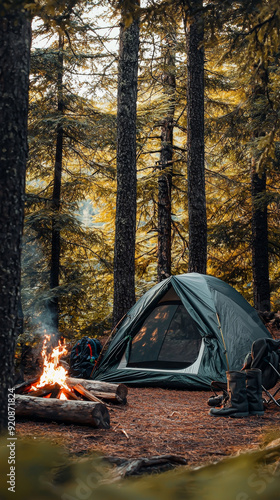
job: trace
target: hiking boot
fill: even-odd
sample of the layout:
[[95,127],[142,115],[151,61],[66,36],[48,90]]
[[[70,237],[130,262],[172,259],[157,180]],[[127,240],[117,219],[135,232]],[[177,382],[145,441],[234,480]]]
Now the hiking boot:
[[262,395],[262,374],[261,370],[257,369],[249,369],[245,370],[246,376],[246,386],[248,402],[249,412],[250,415],[263,415],[264,411]]
[[207,404],[212,407],[218,407],[222,406],[224,399],[223,395],[212,395],[208,400]]
[[221,395],[213,395],[208,399],[207,404],[212,407],[220,407],[225,405],[229,398],[228,393],[224,390],[223,394]]
[[211,408],[209,414],[212,416],[217,416],[239,418],[246,417],[249,415],[248,408],[248,403],[246,387],[246,373],[238,371],[226,371],[227,381],[227,391],[229,395],[228,401],[223,408]]

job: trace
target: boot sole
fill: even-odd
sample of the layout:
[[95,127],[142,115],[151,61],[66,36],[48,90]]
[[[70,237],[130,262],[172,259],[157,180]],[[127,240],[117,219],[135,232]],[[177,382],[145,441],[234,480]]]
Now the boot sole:
[[234,413],[230,415],[229,414],[227,415],[220,413],[221,414],[217,414],[209,412],[209,415],[213,417],[233,418],[239,418],[248,417],[249,415],[249,413],[247,412]]

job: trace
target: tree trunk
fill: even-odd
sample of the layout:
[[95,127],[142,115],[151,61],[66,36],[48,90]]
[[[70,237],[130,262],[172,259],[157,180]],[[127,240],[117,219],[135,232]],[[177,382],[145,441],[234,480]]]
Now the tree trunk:
[[126,29],[122,18],[120,37],[118,87],[117,134],[117,189],[115,235],[114,264],[114,294],[113,321],[115,325],[131,307],[135,302],[135,244],[136,222],[136,117],[137,91],[138,56],[139,42],[139,20],[135,19]]
[[265,198],[266,192],[266,173],[264,172],[258,175],[252,166],[251,177],[252,214],[252,259],[253,281],[253,287],[254,307],[260,311],[270,311],[270,297],[269,274],[268,241],[267,202]]
[[[53,216],[52,219],[52,238],[51,257],[50,280],[50,290],[56,289],[59,285],[60,263],[60,230],[58,220],[60,210],[61,196],[62,165],[63,157],[63,125],[62,120],[64,111],[63,92],[63,49],[64,43],[63,36],[59,34],[58,66],[57,77],[57,88],[58,100],[57,104],[58,122],[56,133],[56,149],[55,158],[54,177],[52,203]],[[54,331],[57,332],[59,324],[59,301],[56,293],[49,302],[49,308],[51,315]]]
[[[253,157],[251,163],[251,188],[252,210],[252,259],[253,287],[254,307],[260,311],[270,311],[270,306],[269,264],[268,243],[268,229],[267,210],[266,187],[266,171],[260,172],[256,172],[256,158]],[[252,85],[252,93],[251,97],[253,106],[252,113],[256,117],[256,109],[260,103],[265,103],[262,108],[258,109],[259,123],[254,132],[253,137],[254,140],[265,135],[265,127],[267,108],[267,103],[269,79],[269,74],[268,70],[263,63],[258,65],[258,71]],[[256,150],[256,156],[260,153]]]
[[173,156],[173,124],[175,108],[175,95],[176,87],[175,64],[175,56],[174,52],[175,38],[175,34],[170,34],[166,36],[166,43],[162,50],[164,59],[165,70],[162,76],[164,91],[169,107],[161,128],[161,154],[159,167],[161,171],[158,181],[158,256],[157,277],[159,282],[171,276],[171,227],[172,219],[171,212],[172,190],[172,176],[173,166],[172,162]]
[[197,272],[205,274],[207,265],[207,228],[206,207],[205,184],[204,153],[204,50],[203,46],[204,32],[203,13],[202,15],[203,2],[200,0],[195,5],[197,11],[185,20],[187,55],[187,163],[188,185],[188,204],[189,226],[189,272]]
[[20,265],[24,209],[25,177],[27,154],[28,156],[27,135],[28,95],[29,69],[31,36],[31,28],[29,19],[23,9],[14,10],[10,8],[7,13],[1,14],[0,21],[0,229],[0,344],[1,360],[0,383],[0,433],[7,429],[8,419],[8,389],[13,387],[14,369],[14,354],[17,331],[17,319],[19,307]]
[[15,413],[17,417],[26,417],[32,420],[40,420],[55,421],[69,423],[74,423],[84,425],[88,425],[97,428],[110,428],[110,418],[108,410],[104,404],[85,401],[76,401],[52,399],[48,398],[43,398],[21,395],[16,395]]

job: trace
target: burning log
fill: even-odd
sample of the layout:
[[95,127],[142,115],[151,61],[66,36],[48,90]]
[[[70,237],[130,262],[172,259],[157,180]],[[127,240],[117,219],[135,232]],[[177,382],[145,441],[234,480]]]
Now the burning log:
[[56,397],[59,392],[60,388],[59,384],[48,384],[43,387],[35,390],[30,390],[28,393],[29,396],[38,397],[44,397],[50,394],[50,397]]
[[13,387],[16,394],[20,394],[27,393],[30,391],[31,387],[39,381],[40,377],[41,376],[37,376],[37,377],[21,383]]
[[16,395],[15,413],[17,417],[25,417],[35,419],[61,422],[68,423],[74,423],[82,425],[88,425],[95,428],[102,428],[106,429],[110,428],[110,418],[108,410],[104,404],[85,401],[60,400],[47,398],[39,398],[23,395]]
[[68,389],[64,387],[62,387],[59,392],[58,396],[58,400],[60,395],[60,394],[64,394],[65,398],[69,400],[82,400],[82,398],[77,397],[74,391]]
[[94,380],[90,380],[74,378],[69,377],[65,380],[68,386],[72,387],[78,384],[82,385],[84,388],[98,398],[104,399],[114,403],[125,404],[128,391],[127,387],[123,384],[115,384]]

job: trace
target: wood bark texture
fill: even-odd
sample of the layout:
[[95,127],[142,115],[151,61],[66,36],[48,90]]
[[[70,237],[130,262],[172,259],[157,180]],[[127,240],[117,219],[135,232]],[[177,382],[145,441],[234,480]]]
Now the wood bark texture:
[[253,287],[254,307],[260,311],[270,311],[270,296],[269,273],[268,240],[267,202],[265,198],[266,192],[266,173],[264,172],[258,175],[252,168],[251,179],[252,213],[252,258],[253,280]]
[[97,397],[104,399],[121,403],[126,401],[128,390],[127,386],[123,384],[115,384],[94,380],[89,380],[69,377],[65,380],[68,386],[73,387],[78,384],[82,385],[83,387]]
[[[52,239],[51,256],[50,279],[50,289],[56,289],[59,285],[60,263],[60,230],[58,222],[58,218],[60,210],[61,198],[62,168],[63,158],[63,138],[64,134],[62,121],[64,112],[63,91],[63,48],[64,44],[63,37],[60,33],[59,37],[58,52],[57,90],[57,103],[58,123],[56,131],[56,145],[55,154],[54,177],[52,201],[53,216],[52,219]],[[54,331],[58,331],[59,321],[59,303],[58,296],[54,296],[49,302],[49,311],[51,315]]]
[[207,229],[206,206],[205,183],[204,150],[204,50],[203,46],[204,34],[204,27],[202,11],[203,3],[199,0],[195,5],[196,12],[186,20],[187,70],[187,162],[188,184],[188,204],[189,226],[189,272],[198,272],[204,274],[206,273],[207,260]]
[[131,307],[135,302],[135,244],[136,222],[136,117],[137,91],[138,57],[139,43],[139,20],[135,19],[127,28],[122,22],[120,30],[120,40],[118,78],[117,138],[117,188],[115,234],[114,263],[114,294],[113,321],[115,325]]
[[171,275],[171,226],[172,222],[171,209],[172,198],[173,146],[173,124],[175,108],[176,77],[175,74],[175,55],[174,51],[175,39],[175,34],[167,34],[166,41],[162,49],[165,62],[165,70],[162,75],[162,81],[167,102],[168,102],[168,108],[166,116],[163,121],[161,129],[161,142],[160,173],[158,181],[158,264],[157,268],[158,282],[162,281]]
[[8,418],[8,388],[13,388],[14,368],[14,352],[17,333],[16,327],[19,304],[20,274],[20,265],[24,208],[25,178],[26,163],[28,151],[27,140],[28,92],[31,33],[30,22],[24,10],[11,9],[0,18],[0,344],[1,360],[0,383],[0,432],[7,428]]
[[[252,238],[251,242],[252,250],[253,292],[254,302],[254,307],[260,311],[270,311],[270,296],[269,273],[268,231],[268,217],[266,191],[266,182],[267,178],[265,169],[257,173],[256,167],[258,153],[252,157],[251,166],[251,188],[252,210]],[[254,106],[261,101],[263,103],[267,102],[269,81],[269,74],[267,69],[264,64],[260,64],[257,73],[258,78],[253,81],[251,98],[253,106],[252,113],[255,114]],[[255,127],[253,135],[253,139],[257,139],[258,137],[265,136],[266,131],[262,124],[266,122],[266,108],[263,108],[259,116],[259,120]]]
[[39,398],[23,395],[16,395],[16,402],[15,406],[16,416],[26,418],[61,422],[70,423],[74,423],[82,425],[88,425],[97,428],[103,428],[108,429],[110,426],[110,418],[108,410],[104,404],[85,401],[74,401],[45,398]]
[[83,396],[87,399],[91,401],[93,401],[103,403],[98,398],[80,384],[76,384],[73,388],[79,395],[79,396]]

